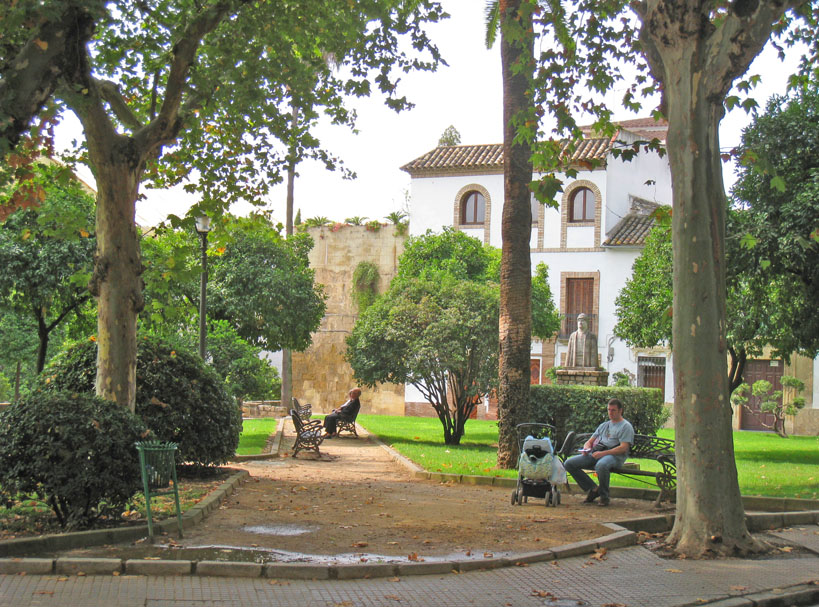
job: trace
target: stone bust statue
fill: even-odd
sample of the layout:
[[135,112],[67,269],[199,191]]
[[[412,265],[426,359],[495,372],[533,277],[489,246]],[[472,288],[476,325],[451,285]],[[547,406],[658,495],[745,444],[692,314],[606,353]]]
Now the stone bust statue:
[[596,335],[588,331],[588,319],[586,314],[580,313],[577,319],[578,329],[569,336],[568,349],[565,364],[568,367],[575,367],[596,368],[598,361],[597,339]]

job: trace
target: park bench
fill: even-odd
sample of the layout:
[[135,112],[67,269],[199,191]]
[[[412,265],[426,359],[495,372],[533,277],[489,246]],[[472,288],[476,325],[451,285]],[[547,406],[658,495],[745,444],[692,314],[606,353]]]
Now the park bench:
[[351,418],[346,418],[342,416],[339,417],[337,423],[337,428],[336,432],[339,437],[342,431],[346,431],[358,438],[356,427],[356,420],[358,413],[357,413]]
[[[670,501],[675,497],[676,481],[676,469],[674,449],[674,441],[649,435],[635,434],[634,442],[629,451],[629,460],[638,459],[647,459],[659,462],[662,467],[662,471],[655,471],[641,470],[638,465],[628,460],[622,467],[614,468],[611,472],[649,484],[642,478],[651,477],[660,491],[654,504],[658,507],[664,499]],[[564,460],[574,455],[592,435],[592,433],[582,433],[578,434],[572,431],[568,433],[561,448],[558,453],[559,457]]]
[[303,421],[308,421],[311,419],[312,411],[312,406],[309,402],[304,405],[300,404],[297,398],[293,397],[292,399],[293,403],[293,407],[298,413],[300,417]]
[[318,420],[304,421],[297,410],[291,408],[290,413],[296,433],[296,439],[294,445],[292,457],[296,457],[299,451],[305,449],[313,450],[317,455],[321,455],[319,448],[324,439],[322,428],[322,422]]

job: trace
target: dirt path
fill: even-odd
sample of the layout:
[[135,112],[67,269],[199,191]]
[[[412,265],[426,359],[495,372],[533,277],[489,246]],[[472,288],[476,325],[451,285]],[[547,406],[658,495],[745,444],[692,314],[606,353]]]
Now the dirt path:
[[[582,496],[564,494],[560,507],[544,507],[544,500],[534,499],[521,506],[510,505],[510,489],[443,483],[412,479],[406,469],[392,460],[389,454],[363,431],[360,438],[340,438],[325,441],[321,446],[322,458],[302,452],[298,457],[241,464],[252,475],[233,496],[203,522],[191,529],[180,543],[184,547],[211,546],[242,546],[318,555],[350,553],[354,555],[427,556],[502,554],[537,550],[607,534],[600,522],[654,514],[650,503],[637,500],[614,499],[609,509],[582,504]],[[280,451],[292,452],[293,427],[288,420]]]

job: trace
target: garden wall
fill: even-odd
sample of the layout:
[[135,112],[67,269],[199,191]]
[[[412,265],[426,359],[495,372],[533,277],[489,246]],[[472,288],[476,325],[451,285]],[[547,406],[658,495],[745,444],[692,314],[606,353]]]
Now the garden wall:
[[[313,343],[304,353],[293,352],[293,394],[302,404],[311,403],[314,412],[327,412],[345,401],[348,390],[355,385],[352,369],[344,359],[346,348],[345,338],[350,334],[357,318],[357,310],[352,298],[352,279],[356,266],[362,261],[369,261],[379,268],[378,292],[383,293],[396,273],[398,258],[403,251],[407,236],[397,234],[395,225],[383,225],[376,231],[367,227],[337,224],[333,226],[309,228],[308,232],[316,243],[309,257],[311,266],[316,272],[315,281],[324,285],[328,296],[326,313],[317,332],[313,334]],[[373,389],[363,388],[361,413],[404,415],[404,385],[382,384]]]

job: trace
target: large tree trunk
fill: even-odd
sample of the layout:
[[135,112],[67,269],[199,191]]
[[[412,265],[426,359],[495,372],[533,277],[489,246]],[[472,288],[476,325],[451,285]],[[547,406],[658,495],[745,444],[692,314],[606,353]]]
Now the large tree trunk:
[[673,332],[674,352],[676,449],[679,462],[676,520],[669,541],[682,553],[698,557],[709,552],[733,554],[746,551],[754,546],[746,527],[734,456],[727,370],[727,344],[725,332],[725,307],[726,303],[724,241],[726,204],[719,158],[718,126],[722,113],[722,102],[696,97],[697,92],[688,87],[693,80],[682,78],[665,89],[669,102],[669,123],[668,146],[672,168],[674,197],[673,230],[674,274]]
[[502,468],[516,467],[518,447],[515,426],[519,423],[531,421],[529,415],[531,328],[531,266],[530,253],[531,219],[529,183],[532,179],[531,148],[527,145],[513,143],[517,128],[513,121],[516,116],[521,117],[530,104],[530,98],[526,94],[529,84],[525,69],[513,75],[512,67],[519,62],[530,66],[532,55],[531,37],[524,35],[524,41],[509,35],[509,29],[527,32],[531,31],[531,18],[528,7],[521,16],[521,7],[527,0],[500,0],[501,28],[501,49],[504,109],[504,201],[502,217],[502,257],[500,279],[500,312],[499,333],[500,347],[498,405],[499,431],[498,466]]
[[96,392],[100,396],[135,411],[136,365],[136,327],[137,317],[143,306],[143,283],[141,277],[143,269],[135,222],[135,205],[142,162],[129,162],[129,158],[117,158],[116,146],[110,146],[108,158],[93,158],[98,188],[96,220],[97,249],[94,274],[90,288],[98,300],[98,342]]
[[676,519],[668,541],[681,554],[698,557],[713,554],[739,554],[760,548],[748,532],[738,484],[733,447],[727,366],[725,267],[724,247],[726,204],[719,155],[718,127],[724,113],[723,102],[735,79],[744,73],[770,36],[772,27],[792,2],[731,3],[716,19],[710,1],[680,2],[669,0],[647,0],[633,5],[642,19],[641,42],[655,78],[662,82],[664,108],[669,124],[667,147],[671,165],[673,189],[673,217],[674,289],[673,322],[676,445],[678,474]]

